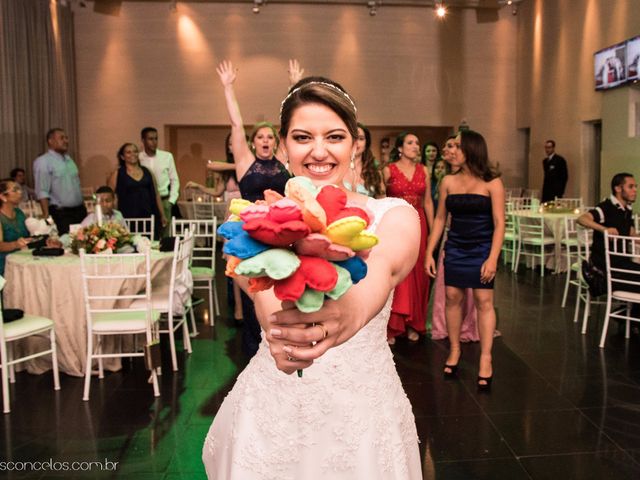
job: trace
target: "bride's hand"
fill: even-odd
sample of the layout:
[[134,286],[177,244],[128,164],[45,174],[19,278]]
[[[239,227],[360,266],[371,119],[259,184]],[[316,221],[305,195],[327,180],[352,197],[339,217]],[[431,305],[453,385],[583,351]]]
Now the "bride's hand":
[[270,329],[267,335],[282,343],[282,352],[289,357],[298,361],[292,363],[295,369],[307,368],[315,359],[320,357],[330,348],[344,343],[356,334],[365,324],[360,314],[362,310],[349,301],[349,292],[337,301],[327,300],[321,309],[312,313],[304,313],[294,309],[283,310],[275,313],[269,318]]
[[[274,335],[271,333],[281,330],[280,326],[273,324],[270,318],[268,322],[268,327],[266,333],[266,337],[269,347],[271,355],[275,362],[278,369],[287,374],[291,374],[296,371],[307,368],[313,364],[313,360],[302,360],[294,357],[284,349],[294,344],[292,342]],[[289,329],[296,330],[305,329],[307,325],[292,325]],[[309,343],[305,344],[295,344],[296,348],[302,350],[308,347]]]

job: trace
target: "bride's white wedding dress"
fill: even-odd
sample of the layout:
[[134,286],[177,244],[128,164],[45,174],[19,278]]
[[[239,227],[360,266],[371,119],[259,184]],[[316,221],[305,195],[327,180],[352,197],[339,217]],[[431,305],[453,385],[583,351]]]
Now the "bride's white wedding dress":
[[[410,403],[401,385],[386,338],[386,328],[391,306],[391,294],[383,309],[369,323],[347,342],[328,351],[310,367],[304,370],[303,378],[278,371],[264,338],[257,353],[243,372],[220,408],[207,435],[203,450],[203,460],[209,479],[251,480],[256,479],[291,480],[389,479],[412,480],[422,478],[415,422]],[[398,205],[407,205],[402,199],[368,200],[367,206],[375,215],[373,231],[386,211]]]

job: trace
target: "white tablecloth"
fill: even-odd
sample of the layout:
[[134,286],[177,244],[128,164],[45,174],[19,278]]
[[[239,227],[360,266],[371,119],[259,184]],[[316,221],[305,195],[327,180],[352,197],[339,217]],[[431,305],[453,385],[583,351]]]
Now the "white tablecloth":
[[555,273],[566,271],[566,257],[562,251],[562,242],[565,232],[565,218],[577,218],[581,214],[573,212],[541,212],[527,209],[525,210],[517,210],[512,213],[516,216],[534,218],[544,218],[545,232],[554,238],[554,254],[550,255],[546,261],[546,267],[557,272]]
[[[61,371],[74,376],[83,376],[86,358],[87,334],[85,308],[79,256],[69,253],[59,257],[33,257],[29,249],[13,253],[7,256],[5,271],[6,284],[3,294],[5,307],[22,309],[27,313],[46,317],[54,320],[57,343],[58,362]],[[162,285],[168,285],[171,270],[172,252],[151,251],[151,268],[152,288]],[[29,338],[21,341],[16,346],[18,352],[25,353],[42,349],[48,342],[47,336]],[[46,356],[24,362],[29,373],[42,373],[52,368],[50,358]],[[107,359],[104,364],[106,369],[115,370],[120,368],[120,359]],[[129,280],[122,280],[121,284],[113,288],[127,289]],[[104,349],[116,348],[112,342],[106,342]]]

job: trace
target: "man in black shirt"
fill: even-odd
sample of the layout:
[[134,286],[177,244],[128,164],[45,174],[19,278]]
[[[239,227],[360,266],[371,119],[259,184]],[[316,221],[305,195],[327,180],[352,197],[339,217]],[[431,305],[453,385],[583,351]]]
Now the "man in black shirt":
[[[580,216],[577,221],[580,225],[594,230],[593,241],[591,249],[591,262],[602,271],[606,271],[606,264],[604,238],[604,232],[615,235],[634,236],[635,232],[631,204],[636,200],[637,190],[637,185],[633,176],[628,173],[619,173],[614,176],[611,182],[612,195],[593,209]],[[614,257],[616,267],[640,271],[640,265],[630,261],[626,258]],[[624,284],[619,287],[623,290],[640,292],[640,287]],[[629,279],[635,281],[640,277],[631,274]]]

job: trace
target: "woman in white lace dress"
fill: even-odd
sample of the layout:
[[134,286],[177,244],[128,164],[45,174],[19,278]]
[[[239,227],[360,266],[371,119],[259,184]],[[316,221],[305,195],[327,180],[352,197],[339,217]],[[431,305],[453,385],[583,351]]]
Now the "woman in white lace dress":
[[[370,228],[381,240],[367,259],[368,275],[337,301],[329,301],[316,313],[304,314],[294,309],[284,310],[271,289],[254,295],[256,310],[263,332],[259,351],[239,377],[217,414],[206,438],[203,450],[203,459],[209,479],[272,479],[276,480],[345,479],[393,479],[410,480],[422,478],[414,416],[396,370],[386,339],[386,328],[394,286],[411,270],[417,258],[420,230],[416,211],[401,199],[375,200],[354,192],[347,192],[349,201],[365,205],[376,217]],[[357,132],[355,104],[342,87],[322,77],[310,77],[295,84],[282,104],[280,132],[291,173],[308,177],[317,185],[332,184],[341,185],[355,151]],[[298,369],[304,369],[303,378],[291,374]]]

